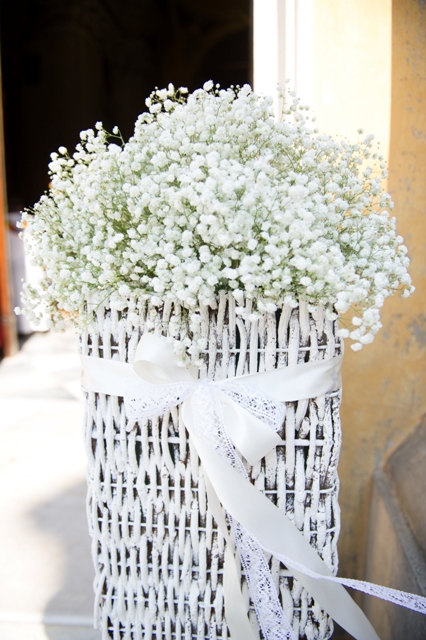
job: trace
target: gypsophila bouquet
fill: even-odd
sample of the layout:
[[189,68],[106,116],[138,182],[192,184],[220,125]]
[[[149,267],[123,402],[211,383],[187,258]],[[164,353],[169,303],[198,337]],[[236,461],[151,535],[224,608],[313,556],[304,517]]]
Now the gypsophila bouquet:
[[[221,290],[230,291],[239,304],[236,311],[252,319],[285,303],[295,306],[304,298],[311,306],[324,305],[330,318],[354,308],[352,327],[340,329],[340,336],[353,338],[355,351],[372,341],[380,326],[380,310],[385,299],[399,289],[405,297],[412,292],[405,246],[395,230],[395,219],[388,216],[393,203],[380,185],[386,174],[383,158],[374,153],[370,134],[353,144],[320,134],[309,125],[308,111],[292,93],[282,94],[284,105],[281,121],[274,120],[271,98],[256,95],[249,86],[221,90],[211,82],[192,93],[172,87],[154,92],[146,102],[150,112],[139,115],[132,138],[125,144],[116,128],[109,135],[101,124],[80,134],[81,142],[71,157],[63,146],[52,156],[50,189],[30,211],[23,212],[24,237],[33,261],[44,268],[44,277],[36,287],[24,285],[23,308],[33,321],[47,313],[52,324],[62,325],[64,313],[78,323],[86,322],[87,301],[109,296],[113,305],[120,309],[143,296],[157,306],[170,301],[188,311],[188,348],[200,322],[199,307],[213,302]],[[366,163],[371,159],[377,166],[375,171]],[[242,301],[251,300],[249,313]]]

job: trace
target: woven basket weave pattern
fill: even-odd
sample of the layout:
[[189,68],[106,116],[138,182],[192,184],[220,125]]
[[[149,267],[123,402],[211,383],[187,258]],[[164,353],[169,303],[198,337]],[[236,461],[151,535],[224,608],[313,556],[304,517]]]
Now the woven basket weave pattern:
[[[127,424],[122,398],[89,392],[87,396],[85,426],[88,461],[88,516],[95,569],[95,610],[103,640],[180,639],[227,639],[229,635],[224,615],[222,581],[224,542],[209,511],[202,472],[199,461],[180,418],[179,407],[156,420]],[[280,434],[285,442],[254,467],[247,466],[251,481],[289,516],[332,570],[337,571],[337,540],[340,528],[337,467],[341,437],[339,413],[340,390],[321,397],[287,404],[286,419]],[[203,308],[201,328],[208,345],[206,352],[200,354],[204,363],[199,375],[217,380],[334,356],[340,354],[341,344],[335,337],[333,323],[324,318],[321,309],[313,316],[302,302],[297,310],[285,306],[278,314],[266,314],[257,322],[245,322],[235,314],[235,302],[224,293],[219,299],[217,309]],[[140,304],[140,326],[134,329],[124,313],[101,307],[96,311],[96,327],[90,326],[81,334],[81,350],[84,354],[132,362],[138,342],[147,325],[156,333],[166,335],[169,318],[181,310],[171,305],[160,310]],[[332,621],[282,565],[272,558],[270,566],[286,614],[299,638],[324,640],[332,635]],[[243,589],[249,609],[248,589],[243,575]],[[249,616],[256,629],[257,621],[252,608]]]

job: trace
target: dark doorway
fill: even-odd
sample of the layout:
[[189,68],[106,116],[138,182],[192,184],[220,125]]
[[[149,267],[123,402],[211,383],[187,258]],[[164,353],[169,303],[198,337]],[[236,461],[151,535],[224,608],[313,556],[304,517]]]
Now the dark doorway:
[[31,206],[48,186],[47,167],[50,153],[62,145],[72,149],[78,141],[79,132],[94,125],[100,119],[108,129],[118,125],[125,139],[131,135],[135,119],[145,108],[144,101],[155,86],[164,87],[169,83],[194,89],[210,79],[223,85],[251,83],[250,18],[250,0],[215,0],[214,4],[195,0],[125,0],[119,3],[114,0],[13,0],[1,0],[1,36],[5,123],[6,165],[9,210]]

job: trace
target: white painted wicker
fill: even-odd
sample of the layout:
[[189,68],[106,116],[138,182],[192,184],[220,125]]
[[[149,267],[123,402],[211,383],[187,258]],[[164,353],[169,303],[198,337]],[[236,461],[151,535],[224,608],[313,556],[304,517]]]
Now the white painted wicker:
[[[156,420],[143,422],[128,430],[122,398],[89,392],[87,396],[85,426],[88,461],[88,515],[95,569],[95,613],[103,639],[148,640],[227,639],[229,635],[224,614],[222,582],[224,542],[209,511],[203,477],[198,458],[179,419],[179,408]],[[337,466],[341,439],[339,412],[341,393],[339,389],[322,397],[287,404],[286,419],[280,434],[285,442],[254,467],[247,467],[252,482],[285,512],[310,541],[330,568],[337,572],[337,540],[340,527]],[[302,302],[297,309],[285,307],[275,314],[267,314],[256,322],[247,323],[236,316],[234,299],[223,293],[216,307],[203,310],[202,331],[208,342],[200,374],[216,380],[334,356],[340,353],[341,343],[335,336],[333,323],[325,319],[320,308],[313,317]],[[132,362],[140,336],[146,329],[166,336],[169,318],[181,310],[172,306],[158,310],[142,302],[139,307],[140,325],[135,330],[125,314],[101,305],[95,313],[96,322],[81,333],[81,350],[84,354]],[[298,637],[323,640],[332,636],[333,622],[284,567],[273,558],[270,566],[284,609]],[[249,596],[243,574],[242,583],[249,609]],[[258,628],[253,608],[249,615],[253,625]]]

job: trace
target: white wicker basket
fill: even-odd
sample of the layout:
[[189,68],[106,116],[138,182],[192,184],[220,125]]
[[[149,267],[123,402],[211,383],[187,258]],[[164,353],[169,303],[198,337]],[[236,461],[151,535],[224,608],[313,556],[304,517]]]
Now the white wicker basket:
[[[143,422],[128,430],[122,398],[89,392],[87,396],[85,426],[88,461],[88,515],[95,569],[95,612],[103,638],[135,640],[227,639],[229,635],[224,614],[222,585],[224,541],[210,512],[198,458],[179,419],[179,408],[155,420]],[[337,466],[341,439],[339,412],[341,392],[337,390],[324,396],[287,404],[286,418],[280,434],[285,442],[254,467],[247,467],[252,482],[286,513],[333,571],[337,571],[337,540],[340,527]],[[202,330],[208,345],[199,375],[217,380],[340,355],[341,343],[335,337],[334,324],[324,318],[321,308],[313,317],[302,302],[297,310],[285,307],[275,314],[267,314],[258,321],[247,323],[236,316],[233,297],[222,294],[215,309],[207,308],[203,311]],[[135,330],[126,314],[101,306],[95,311],[96,322],[81,333],[81,353],[132,363],[139,338],[147,330],[166,336],[169,318],[181,311],[171,305],[160,310],[142,303],[139,308],[140,324]],[[332,636],[333,626],[331,619],[279,562],[272,558],[270,566],[284,609],[298,637],[323,640]],[[242,574],[243,591],[250,607],[247,587]],[[255,613],[250,609],[250,620],[258,628]]]

